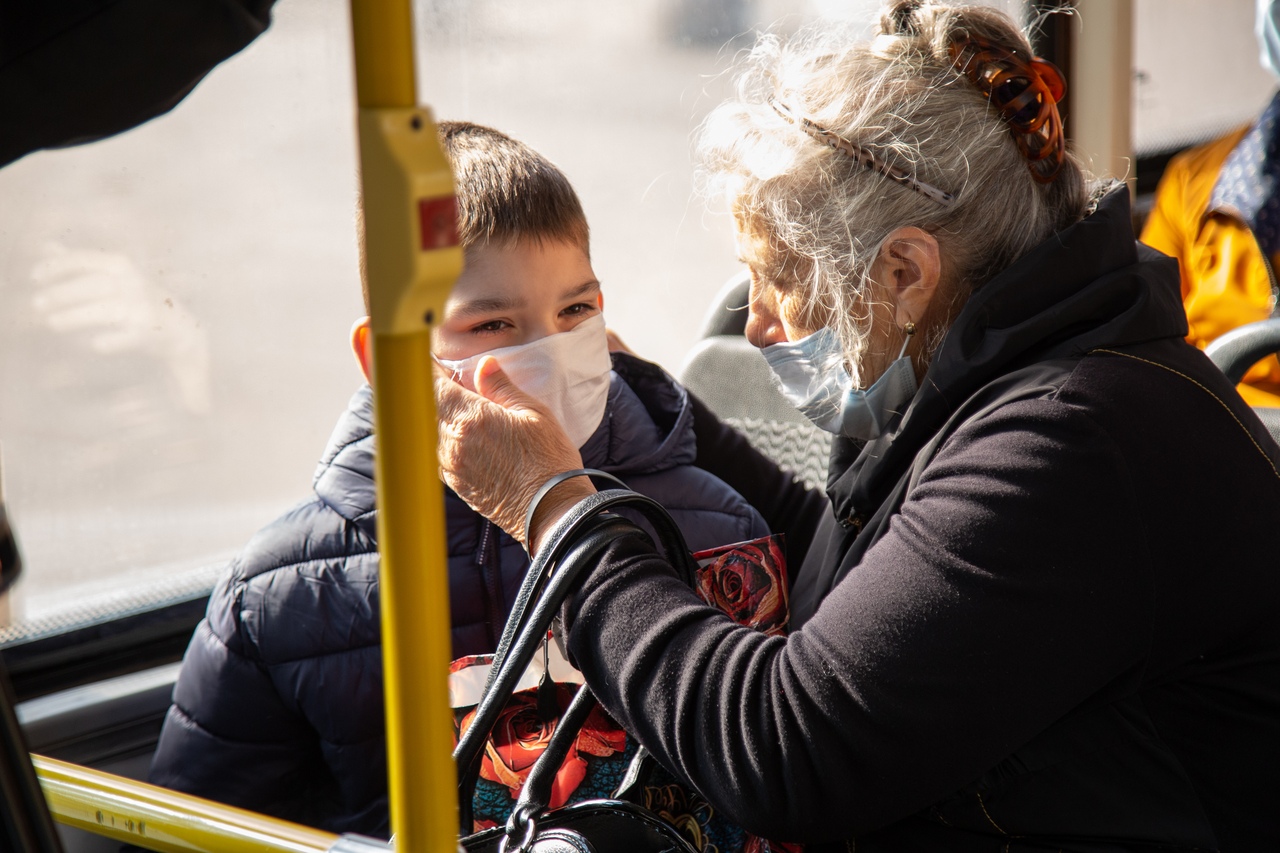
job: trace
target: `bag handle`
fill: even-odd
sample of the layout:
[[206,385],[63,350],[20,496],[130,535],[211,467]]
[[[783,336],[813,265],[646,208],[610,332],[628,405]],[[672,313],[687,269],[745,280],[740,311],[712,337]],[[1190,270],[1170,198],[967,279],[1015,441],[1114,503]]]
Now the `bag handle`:
[[[684,581],[692,586],[695,567],[680,530],[665,509],[653,499],[628,490],[611,490],[590,495],[572,508],[548,531],[546,542],[527,572],[517,603],[505,627],[484,695],[473,716],[471,725],[460,738],[454,754],[458,774],[460,823],[463,834],[471,829],[471,799],[484,746],[500,713],[583,570],[594,565],[601,553],[619,536],[637,529],[635,525],[619,517],[601,515],[612,508],[625,506],[638,512],[651,524],[666,555]],[[553,741],[563,728],[570,744],[578,732],[568,733],[562,721],[553,735]]]
[[[575,505],[548,531],[542,550],[534,558],[524,577],[494,654],[493,664],[484,690],[487,694],[502,666],[517,635],[525,623],[531,604],[540,594],[574,537],[589,518],[607,511],[612,507],[623,506],[638,512],[648,521],[660,539],[655,544],[662,549],[686,584],[692,588],[696,569],[682,533],[665,508],[652,498],[625,489],[597,492]],[[567,472],[552,478],[539,490],[530,509],[553,487],[576,472]],[[616,481],[612,475],[583,468],[580,472],[594,476],[598,473]]]
[[500,853],[520,852],[529,850],[537,834],[537,820],[548,808],[555,778],[559,769],[591,711],[598,702],[585,684],[580,687],[559,721],[544,751],[535,763],[528,776],[505,827],[505,837],[500,845]]
[[[472,819],[471,802],[485,744],[502,710],[535,653],[578,575],[605,550],[616,536],[633,528],[629,523],[617,518],[585,517],[579,529],[588,528],[582,532],[582,541],[572,548],[538,600],[530,619],[514,642],[507,657],[491,671],[489,684],[473,715],[470,726],[461,736],[453,754],[457,770],[460,830],[465,834],[470,831]],[[572,740],[578,734],[575,730],[564,735]],[[558,725],[553,740],[563,728]]]
[[[502,669],[518,634],[526,627],[533,602],[540,596],[555,598],[551,609],[554,616],[568,593],[568,587],[553,592],[544,588],[569,549],[591,519],[615,507],[624,506],[641,514],[651,525],[659,540],[655,545],[662,549],[682,580],[692,589],[696,567],[679,528],[664,507],[652,498],[626,489],[599,492],[584,499],[569,510],[547,533],[546,541],[528,569],[495,651],[491,670],[485,686],[485,693],[489,693]],[[530,640],[536,644],[527,649],[530,661],[542,634]],[[515,675],[517,679],[529,663],[526,659]],[[549,620],[543,630],[551,626]],[[572,574],[578,576],[576,567]]]
[[[493,664],[485,687],[487,691],[523,621],[530,602],[539,592],[553,568],[553,563],[534,559],[527,569],[494,654]],[[606,479],[616,483],[620,489],[627,489],[626,485],[615,476],[601,470],[584,468],[563,472],[552,477],[538,489],[530,503],[525,520],[526,537],[531,527],[537,507],[550,491],[562,482],[577,476]]]

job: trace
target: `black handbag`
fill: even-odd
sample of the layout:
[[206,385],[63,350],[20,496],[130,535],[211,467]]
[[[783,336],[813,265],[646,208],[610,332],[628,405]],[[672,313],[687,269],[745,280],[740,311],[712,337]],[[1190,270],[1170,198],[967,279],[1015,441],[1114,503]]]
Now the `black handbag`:
[[636,527],[607,512],[623,507],[642,516],[656,534],[659,544],[678,571],[692,584],[693,563],[680,532],[661,504],[627,489],[599,492],[579,503],[556,524],[529,569],[495,655],[488,682],[470,727],[463,733],[453,755],[458,769],[461,836],[459,846],[472,853],[657,853],[697,853],[678,829],[630,799],[640,788],[644,773],[641,762],[647,758],[643,748],[612,799],[585,800],[555,809],[549,808],[553,779],[597,700],[583,684],[560,718],[546,748],[529,773],[507,825],[471,833],[471,802],[485,741],[521,675],[543,642],[560,608],[581,575],[619,535]]

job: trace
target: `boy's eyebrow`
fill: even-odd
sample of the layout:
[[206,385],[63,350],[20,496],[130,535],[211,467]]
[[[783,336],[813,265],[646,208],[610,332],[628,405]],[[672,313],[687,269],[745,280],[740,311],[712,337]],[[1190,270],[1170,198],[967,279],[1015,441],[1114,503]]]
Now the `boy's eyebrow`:
[[599,288],[601,283],[596,279],[591,279],[578,286],[564,292],[561,297],[562,300],[568,300],[577,298]]
[[[451,312],[456,316],[467,316],[512,310],[523,307],[525,301],[519,296],[510,297],[500,296],[480,297],[459,303]],[[562,293],[560,300],[572,300],[599,288],[599,280],[591,279]]]
[[519,298],[505,297],[481,297],[460,303],[454,309],[453,313],[464,316],[509,310],[520,307],[523,303]]

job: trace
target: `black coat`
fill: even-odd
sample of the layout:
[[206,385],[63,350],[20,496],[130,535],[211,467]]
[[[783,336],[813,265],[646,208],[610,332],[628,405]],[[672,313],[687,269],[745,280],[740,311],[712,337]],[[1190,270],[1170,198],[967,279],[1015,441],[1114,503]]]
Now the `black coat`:
[[793,590],[797,630],[787,639],[755,635],[696,602],[638,536],[621,539],[564,612],[569,649],[608,709],[668,767],[690,779],[725,815],[765,837],[822,843],[855,839],[860,851],[1185,850],[1280,850],[1280,584],[1271,537],[1280,527],[1280,450],[1220,372],[1182,338],[1186,331],[1173,262],[1134,244],[1124,192],[1108,196],[1096,213],[1047,241],[976,291],[950,331],[911,404],[891,432],[862,450],[837,440],[828,491],[834,513],[817,512],[813,496],[781,488],[776,470],[702,410],[698,414],[700,463],[722,473],[770,519],[815,532]]
[[[191,640],[151,768],[152,783],[337,832],[388,835],[387,786],[375,501],[372,396],[367,386],[357,393],[339,422],[314,477],[315,496],[257,533],[211,596],[206,617]],[[618,475],[633,488],[668,505],[693,551],[755,538],[769,532],[760,515],[716,477],[692,465],[696,449],[688,394],[657,366],[616,354],[605,422],[580,450],[585,464]],[[446,500],[452,640],[456,657],[493,652],[529,561],[521,546],[449,491]]]

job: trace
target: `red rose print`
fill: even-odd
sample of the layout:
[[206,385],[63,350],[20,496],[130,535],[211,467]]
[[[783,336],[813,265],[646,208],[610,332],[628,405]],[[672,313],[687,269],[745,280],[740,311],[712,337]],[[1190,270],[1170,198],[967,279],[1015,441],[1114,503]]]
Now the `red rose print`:
[[[543,722],[538,715],[536,690],[515,693],[502,710],[486,743],[479,776],[509,788],[513,799],[517,797],[534,764],[546,748],[558,721]],[[597,708],[588,717],[577,737],[575,745],[558,771],[552,786],[551,807],[557,808],[565,804],[584,778],[587,767],[584,755],[607,756],[622,752],[626,745],[626,734]],[[578,685],[556,684],[556,698],[561,712],[565,711]],[[460,730],[465,733],[474,718],[474,708],[461,719]]]
[[762,539],[696,555],[703,560],[697,574],[696,591],[704,601],[720,609],[739,623],[771,635],[785,634],[789,614],[785,562],[778,536]]
[[575,744],[575,752],[600,757],[606,757],[626,750],[626,734],[597,704],[589,714],[580,731]]
[[803,844],[792,842],[782,842],[770,841],[748,833],[746,837],[742,853],[801,853],[804,849]]

